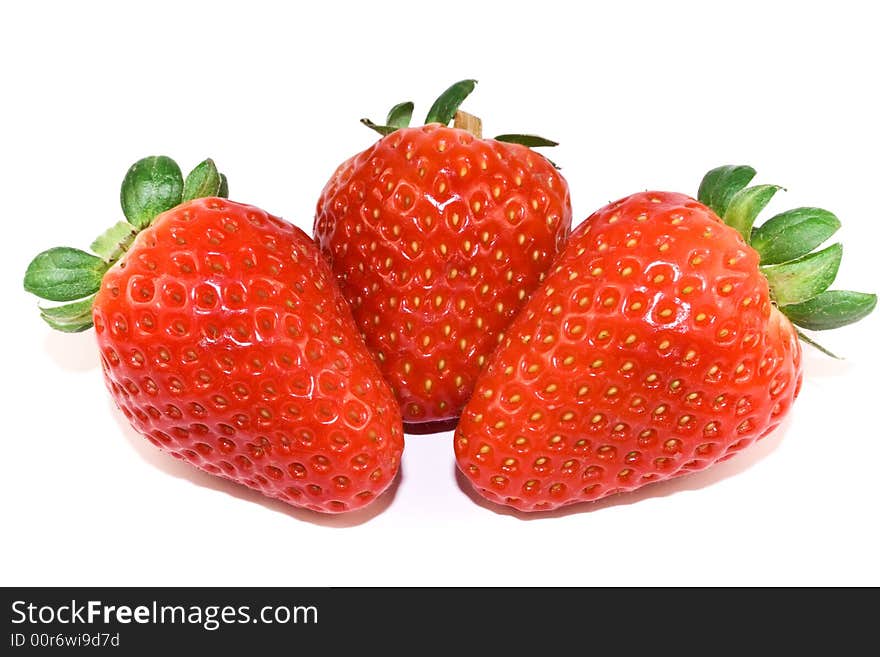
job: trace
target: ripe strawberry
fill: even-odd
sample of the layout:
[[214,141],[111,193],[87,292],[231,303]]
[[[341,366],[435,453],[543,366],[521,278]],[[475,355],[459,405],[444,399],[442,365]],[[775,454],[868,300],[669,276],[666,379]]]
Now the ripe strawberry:
[[65,306],[43,309],[43,316],[53,327],[68,331],[86,330],[94,322],[106,383],[116,403],[137,431],[159,448],[210,473],[226,477],[291,504],[325,512],[341,512],[365,506],[387,487],[397,472],[403,445],[402,425],[396,403],[364,345],[330,271],[313,242],[297,228],[261,210],[221,198],[225,184],[211,161],[201,164],[184,183],[178,166],[169,158],[146,158],[132,167],[123,186],[123,207],[130,223],[121,222],[92,245],[98,256],[67,248],[50,249],[36,257],[26,273],[25,288],[49,300],[68,301],[97,293]]
[[[772,431],[784,417],[798,393],[802,378],[801,351],[791,319],[806,328],[831,328],[860,319],[875,307],[876,295],[826,290],[835,277],[841,254],[839,245],[812,253],[840,224],[832,214],[812,207],[779,214],[752,232],[753,221],[778,187],[766,185],[745,188],[755,171],[747,167],[722,167],[707,174],[699,198],[714,209],[679,193],[641,192],[601,208],[575,231],[555,266],[516,318],[480,378],[455,434],[454,446],[459,468],[487,499],[530,512],[603,497],[704,468],[728,458]],[[751,237],[752,249],[741,236]]]
[[[534,136],[502,135],[494,139],[480,139],[479,120],[455,110],[473,88],[473,80],[454,84],[434,105],[423,127],[408,128],[412,102],[393,107],[385,127],[363,121],[387,136],[341,165],[324,188],[318,203],[314,229],[315,238],[329,261],[367,344],[399,400],[405,422],[416,424],[455,419],[470,396],[478,373],[522,303],[540,281],[570,231],[571,211],[567,184],[549,161],[528,147],[555,144]],[[464,122],[471,131],[445,126],[456,115],[456,126]]]

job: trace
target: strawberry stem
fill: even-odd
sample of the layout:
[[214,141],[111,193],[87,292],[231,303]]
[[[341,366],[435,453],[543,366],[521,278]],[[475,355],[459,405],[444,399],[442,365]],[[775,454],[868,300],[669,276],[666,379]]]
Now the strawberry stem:
[[482,122],[480,118],[474,115],[465,112],[461,110],[456,110],[454,117],[453,127],[465,130],[473,135],[478,139],[482,139]]

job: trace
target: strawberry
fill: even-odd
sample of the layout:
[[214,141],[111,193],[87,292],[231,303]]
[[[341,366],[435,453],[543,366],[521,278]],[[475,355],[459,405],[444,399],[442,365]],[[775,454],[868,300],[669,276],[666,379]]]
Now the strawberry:
[[777,427],[797,397],[802,378],[801,351],[793,322],[811,329],[833,328],[859,319],[875,308],[876,295],[828,289],[837,272],[841,251],[839,244],[814,252],[840,225],[832,213],[816,208],[801,208],[777,215],[753,231],[755,217],[779,188],[771,185],[747,186],[755,171],[748,167],[722,167],[709,173],[700,188],[700,202],[679,193],[640,192],[601,208],[576,229],[548,276],[519,313],[477,382],[473,396],[464,411],[453,442],[459,468],[485,498],[526,511],[548,510],[576,502],[594,500],[705,468],[736,454]]
[[134,164],[123,183],[122,200],[127,222],[120,222],[92,244],[97,256],[62,246],[37,255],[25,275],[25,288],[43,298],[74,303],[42,309],[44,320],[61,331],[81,331],[94,326],[106,382],[113,399],[135,429],[157,447],[208,472],[235,481],[293,505],[327,513],[362,508],[388,487],[397,472],[403,445],[403,432],[398,407],[362,340],[327,265],[310,238],[299,229],[259,209],[226,200],[226,182],[207,159],[184,181],[176,164],[167,157],[151,157]]
[[[479,119],[455,110],[475,85],[471,79],[454,84],[436,102],[422,127],[408,127],[413,103],[396,105],[384,127],[362,120],[385,136],[338,167],[318,200],[314,229],[315,239],[329,261],[368,346],[399,401],[404,420],[420,432],[437,422],[456,418],[471,394],[477,375],[520,306],[538,284],[570,231],[571,215],[568,187],[551,162],[528,147],[556,144],[532,135],[502,135],[492,139],[481,139]],[[469,128],[445,127],[455,115],[455,125]]]

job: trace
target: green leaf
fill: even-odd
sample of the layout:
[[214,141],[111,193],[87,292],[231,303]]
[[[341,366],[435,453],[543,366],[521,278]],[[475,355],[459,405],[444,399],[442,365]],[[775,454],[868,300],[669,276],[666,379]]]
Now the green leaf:
[[798,329],[795,329],[796,333],[800,340],[813,347],[826,355],[838,360],[843,360],[842,358],[808,336]]
[[107,263],[100,258],[80,250],[68,247],[55,247],[37,255],[28,266],[24,279],[25,290],[41,298],[53,301],[72,301],[95,293],[99,289],[102,278],[108,267]]
[[746,187],[755,176],[756,172],[752,167],[745,165],[725,165],[711,170],[704,177],[699,187],[698,200],[712,209],[719,217],[723,217],[727,210],[730,200],[735,193]]
[[453,84],[439,96],[430,109],[425,120],[425,124],[434,123],[440,123],[446,126],[452,120],[456,112],[461,104],[465,99],[474,89],[477,82],[476,80],[463,80]]
[[519,144],[532,148],[537,147],[548,147],[557,146],[558,142],[552,141],[539,136],[527,134],[504,134],[494,137],[496,141]]
[[870,314],[875,308],[877,304],[877,295],[868,293],[843,290],[830,290],[821,293],[802,303],[786,306],[780,309],[795,325],[812,330],[828,330],[838,328],[856,322]]
[[217,196],[224,198],[229,198],[229,192],[228,181],[226,175],[221,173],[220,175],[221,181],[220,187],[218,191]]
[[91,250],[107,262],[111,262],[117,259],[125,251],[135,238],[137,231],[133,229],[132,225],[124,221],[121,221],[116,223],[95,239],[90,246]]
[[824,209],[808,207],[802,207],[783,212],[771,218],[751,232],[750,244],[761,254],[761,263],[766,265],[786,262],[800,257],[810,252],[831,237],[840,227],[840,222],[835,215]]
[[221,176],[212,160],[209,158],[200,163],[189,173],[184,182],[183,187],[182,200],[185,202],[198,198],[218,196],[222,182]]
[[415,105],[411,102],[403,102],[392,107],[387,116],[386,125],[396,129],[409,127]]
[[722,217],[725,223],[738,231],[747,242],[751,236],[752,226],[759,213],[763,210],[775,194],[781,187],[767,184],[744,188],[737,192],[730,198],[727,209]]
[[800,303],[812,298],[824,291],[832,284],[836,276],[842,256],[842,245],[837,243],[822,250],[783,264],[761,266],[760,269],[767,279],[771,289],[771,295],[779,307]]
[[53,328],[60,331],[72,333],[86,330],[93,325],[92,316],[92,307],[95,296],[91,295],[85,299],[61,306],[49,307],[40,307],[41,316],[43,320]]
[[363,118],[359,120],[361,123],[377,132],[381,135],[385,136],[390,134],[398,129],[392,126],[380,125],[376,124],[368,118]]
[[129,222],[139,230],[148,226],[157,215],[181,203],[183,187],[183,179],[179,166],[171,159],[165,156],[152,156],[141,159],[131,166],[126,175],[121,188],[121,202],[124,215]]

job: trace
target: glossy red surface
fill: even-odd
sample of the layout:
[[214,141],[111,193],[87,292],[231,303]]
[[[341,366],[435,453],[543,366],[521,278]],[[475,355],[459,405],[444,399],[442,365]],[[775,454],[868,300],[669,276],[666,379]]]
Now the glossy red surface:
[[198,199],[162,214],[138,236],[128,253],[105,275],[94,305],[94,320],[107,386],[129,422],[155,446],[212,474],[226,477],[289,503],[324,512],[340,512],[365,506],[389,485],[397,471],[404,442],[398,406],[361,339],[329,269],[312,241],[301,230],[256,208],[216,198]]
[[487,499],[528,511],[546,510],[581,501],[593,500],[707,467],[733,455],[773,430],[788,412],[802,379],[801,350],[792,325],[770,302],[767,282],[758,270],[758,254],[702,204],[681,194],[645,191],[601,208],[574,232],[554,268],[517,317],[477,383],[473,397],[465,409],[454,440],[458,467]]
[[545,158],[524,146],[478,139],[466,131],[434,125],[398,130],[340,166],[323,191],[318,204],[315,225],[315,238],[328,258],[359,327],[401,405],[404,422],[417,423],[457,418],[472,392],[474,381],[502,334],[563,245],[572,225],[568,184]]

